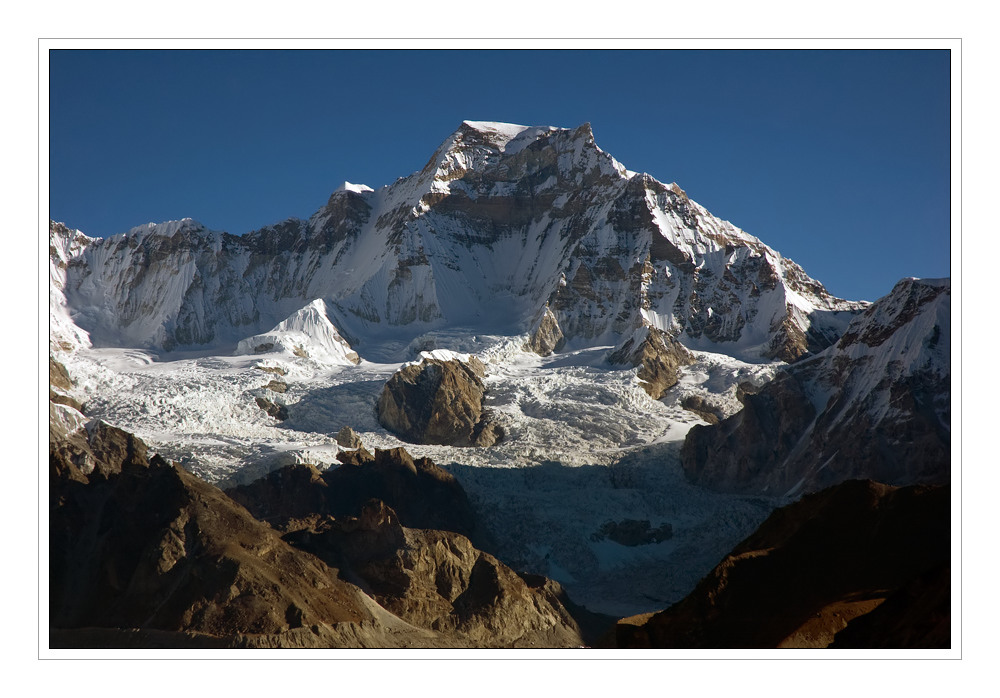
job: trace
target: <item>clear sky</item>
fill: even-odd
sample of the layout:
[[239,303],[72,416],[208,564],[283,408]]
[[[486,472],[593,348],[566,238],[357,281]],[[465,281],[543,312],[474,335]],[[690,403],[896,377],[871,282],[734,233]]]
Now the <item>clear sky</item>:
[[629,168],[681,186],[693,199],[796,261],[837,296],[875,300],[903,276],[948,277],[950,260],[950,56],[948,51],[877,50],[751,51],[591,50],[412,51],[382,50],[183,51],[55,50],[50,53],[50,217],[95,237],[118,233],[145,222],[193,217],[211,228],[239,234],[291,217],[308,218],[344,180],[379,187],[420,169],[443,140],[465,119],[573,127],[590,121],[598,145]]

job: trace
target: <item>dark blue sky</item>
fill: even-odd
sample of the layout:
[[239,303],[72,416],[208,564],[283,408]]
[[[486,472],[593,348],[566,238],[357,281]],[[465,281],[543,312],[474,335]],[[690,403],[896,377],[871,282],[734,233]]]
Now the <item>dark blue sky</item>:
[[343,180],[380,187],[421,168],[439,144],[465,119],[570,127],[591,121],[598,145],[628,167],[680,185],[695,200],[795,260],[837,296],[873,299],[885,294],[902,276],[948,276],[950,241],[950,57],[948,51],[733,51],[604,50],[390,51],[107,51],[57,50],[50,52],[50,216],[90,235],[111,235],[145,222],[192,217],[212,228],[239,234],[293,216],[308,218]]

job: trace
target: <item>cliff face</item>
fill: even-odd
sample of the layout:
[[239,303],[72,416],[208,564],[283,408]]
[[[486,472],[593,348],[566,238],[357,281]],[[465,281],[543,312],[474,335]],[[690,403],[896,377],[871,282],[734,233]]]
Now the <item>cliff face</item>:
[[320,472],[310,465],[288,466],[254,482],[226,490],[227,494],[246,508],[256,517],[280,529],[289,528],[294,520],[303,520],[315,515],[336,517],[355,516],[373,498],[394,510],[394,517],[405,527],[445,530],[471,537],[478,535],[475,517],[466,492],[454,477],[427,458],[414,458],[404,449],[375,450],[374,454],[360,448],[339,454],[343,465]]
[[849,481],[806,497],[792,505],[776,510],[751,536],[740,544],[682,601],[642,622],[619,623],[614,641],[619,647],[728,648],[827,647],[942,648],[950,647],[950,486],[894,488],[869,481]]
[[50,622],[61,644],[74,642],[69,638],[89,628],[155,630],[179,644],[192,633],[211,637],[228,644],[236,644],[250,636],[272,646],[321,646],[348,641],[355,631],[367,636],[361,643],[375,646],[393,642],[388,632],[371,630],[376,618],[371,602],[323,563],[283,542],[275,531],[255,519],[217,489],[157,457],[147,458],[145,447],[136,438],[112,427],[100,426],[81,438],[96,464],[88,476],[69,465],[66,448],[51,448],[50,509]]
[[790,360],[830,345],[864,304],[835,299],[790,260],[690,200],[680,188],[628,170],[597,146],[588,124],[573,130],[466,121],[437,151],[424,169],[376,191],[352,184],[337,191],[308,221],[292,220],[239,236],[208,230],[191,219],[141,227],[104,239],[89,238],[55,223],[51,228],[55,314],[60,317],[62,342],[166,349],[230,344],[264,333],[317,301],[324,302],[335,333],[372,348],[389,335],[408,340],[436,327],[467,327],[505,335],[529,333],[546,307],[559,334],[539,346],[547,352],[563,341],[584,345],[616,344],[643,325],[657,327],[690,346],[749,356]]
[[285,540],[335,566],[367,590],[382,607],[415,626],[437,631],[475,647],[574,647],[583,642],[579,625],[562,603],[560,586],[548,580],[522,577],[494,557],[474,547],[467,537],[450,531],[403,527],[394,511],[379,500],[372,500],[361,508],[357,517],[319,517],[286,533]]
[[717,490],[792,495],[815,490],[850,478],[870,478],[897,485],[950,480],[950,285],[948,280],[905,279],[854,321],[836,344],[813,358],[790,366],[757,393],[744,396],[744,410],[716,425],[693,427],[686,440],[681,454],[685,472],[695,482]]

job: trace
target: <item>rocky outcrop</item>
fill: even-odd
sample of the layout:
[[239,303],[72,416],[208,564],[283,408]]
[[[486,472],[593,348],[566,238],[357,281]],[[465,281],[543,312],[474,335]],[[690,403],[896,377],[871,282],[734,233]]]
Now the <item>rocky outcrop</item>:
[[775,511],[755,533],[735,548],[684,600],[638,624],[619,623],[615,643],[620,647],[693,648],[762,648],[793,647],[859,646],[945,648],[950,646],[950,587],[947,569],[950,559],[950,486],[896,488],[868,481],[848,481]]
[[681,406],[697,415],[709,424],[717,424],[720,420],[724,418],[724,409],[699,395],[687,395],[681,401]]
[[639,367],[637,376],[643,389],[652,398],[658,400],[672,387],[678,382],[679,371],[680,367],[694,362],[694,356],[665,332],[645,325],[608,355],[608,361],[613,365],[630,365]]
[[345,426],[337,433],[336,440],[341,447],[349,449],[358,449],[363,445],[359,435],[349,426]]
[[93,466],[89,473],[78,466],[76,445],[56,443],[50,446],[50,617],[53,647],[190,646],[314,647],[449,646],[447,638],[415,628],[388,614],[319,559],[287,544],[271,527],[257,520],[213,486],[147,452],[140,440],[116,428],[104,426],[81,434]]
[[473,511],[459,482],[428,459],[414,459],[403,449],[377,450],[372,455],[362,448],[341,454],[344,466],[321,473],[309,465],[289,466],[251,484],[226,491],[258,517],[284,533],[285,541],[314,554],[371,594],[380,605],[414,626],[440,632],[467,645],[482,647],[576,646],[581,643],[581,632],[558,585],[543,578],[524,578],[475,546],[468,536],[486,538],[476,529]]
[[94,480],[106,480],[122,472],[123,467],[135,464],[144,467],[148,464],[146,444],[130,433],[99,420],[86,421],[81,414],[75,422],[67,420],[61,415],[52,415],[50,422],[49,458],[50,482],[58,484],[64,481],[87,482]]
[[67,370],[63,364],[50,355],[49,360],[49,376],[50,380],[49,395],[50,403],[60,404],[71,408],[82,413],[84,409],[83,405],[71,394],[74,386]]
[[[695,426],[690,430],[682,448],[682,464],[688,478],[697,484],[721,491],[736,492],[767,490],[768,482],[778,478],[775,461],[792,451],[815,418],[815,410],[802,387],[792,374],[780,374],[759,393],[743,396],[743,410],[711,427]],[[778,493],[782,493],[795,484],[788,474],[783,473],[779,480]]]
[[[549,582],[532,585],[456,532],[404,528],[394,511],[377,499],[355,508],[358,516],[319,514],[344,504],[342,490],[361,490],[356,464],[327,484],[311,466],[295,466],[271,475],[270,480],[244,491],[251,504],[286,520],[286,539],[218,489],[149,452],[139,438],[99,422],[90,429],[77,429],[73,441],[54,435],[50,447],[50,647],[118,647],[234,648],[243,647],[571,647],[582,644],[579,628],[559,599],[560,591]],[[402,452],[379,452],[372,459],[373,473],[422,473],[425,480],[458,486],[431,463],[416,464]],[[412,510],[422,491],[404,476],[398,481],[367,489],[405,500]],[[407,517],[433,523],[442,503],[431,488],[428,500]]]
[[949,648],[951,644],[951,568],[949,564],[941,564],[891,594],[885,601],[874,610],[850,621],[844,629],[837,633],[830,647],[834,649],[904,649]]
[[338,519],[326,517],[307,528],[291,531],[284,538],[350,575],[385,608],[414,626],[440,632],[476,647],[569,647],[581,644],[580,628],[560,601],[558,587],[550,582],[533,586],[491,555],[476,549],[466,537],[450,531],[420,530],[402,526],[394,511],[382,502],[374,499],[361,509],[358,516]]
[[837,343],[819,354],[788,367],[754,394],[738,391],[745,408],[714,426],[694,426],[689,432],[681,452],[683,470],[693,482],[721,491],[793,496],[854,478],[869,478],[895,485],[948,482],[950,478],[950,289],[948,280],[905,279],[852,323]]
[[526,349],[542,356],[548,356],[560,350],[565,344],[565,338],[555,316],[547,305],[535,329],[530,336],[525,346]]
[[320,472],[308,464],[288,466],[252,483],[227,490],[227,494],[248,509],[255,517],[279,527],[287,527],[290,521],[316,515],[336,517],[356,516],[366,502],[376,498],[395,510],[402,525],[409,527],[452,531],[475,538],[479,535],[469,499],[461,485],[453,476],[427,458],[414,459],[402,448],[384,450],[378,449],[372,454],[360,448],[337,455],[345,464]]
[[274,402],[262,396],[256,396],[254,400],[260,409],[276,420],[281,421],[288,419],[288,410],[286,405]]
[[403,439],[414,443],[488,447],[493,445],[503,437],[504,431],[484,407],[486,388],[482,380],[486,367],[477,359],[471,356],[468,360],[450,359],[446,360],[424,357],[420,362],[407,365],[397,371],[384,386],[377,405],[377,417],[383,426]]
[[287,375],[288,371],[278,366],[271,366],[260,364],[254,366],[255,369],[265,372],[270,373],[281,376]]
[[66,392],[73,390],[73,385],[68,372],[63,364],[50,355],[49,360],[49,370],[50,386]]

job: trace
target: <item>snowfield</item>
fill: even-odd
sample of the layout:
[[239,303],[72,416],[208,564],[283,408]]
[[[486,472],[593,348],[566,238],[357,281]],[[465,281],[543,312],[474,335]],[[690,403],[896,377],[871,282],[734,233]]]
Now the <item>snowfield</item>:
[[[356,429],[367,449],[403,446],[415,456],[427,456],[459,478],[495,542],[496,552],[517,569],[547,575],[564,584],[574,600],[594,610],[620,616],[660,609],[681,598],[727,551],[759,525],[776,503],[765,499],[720,495],[686,484],[677,455],[687,431],[702,420],[679,404],[688,395],[702,396],[728,416],[740,408],[734,392],[740,382],[762,383],[777,369],[775,364],[748,364],[724,355],[697,351],[698,362],[684,369],[680,383],[661,401],[653,401],[639,386],[635,369],[614,369],[604,359],[610,347],[594,347],[542,357],[522,350],[525,337],[497,337],[454,331],[420,338],[431,356],[475,355],[487,365],[487,406],[495,411],[508,436],[492,449],[418,445],[402,442],[379,425],[373,409],[385,382],[401,363],[334,364],[281,352],[254,355],[162,354],[132,349],[85,348],[60,356],[76,382],[76,394],[91,415],[137,434],[155,451],[220,487],[249,482],[275,469],[300,461],[335,468],[340,449],[334,437],[344,425]],[[674,537],[661,542],[628,547],[599,536],[603,523],[627,519],[648,520],[653,528],[669,522]],[[257,406],[257,397],[288,406],[289,419],[278,422]]]

